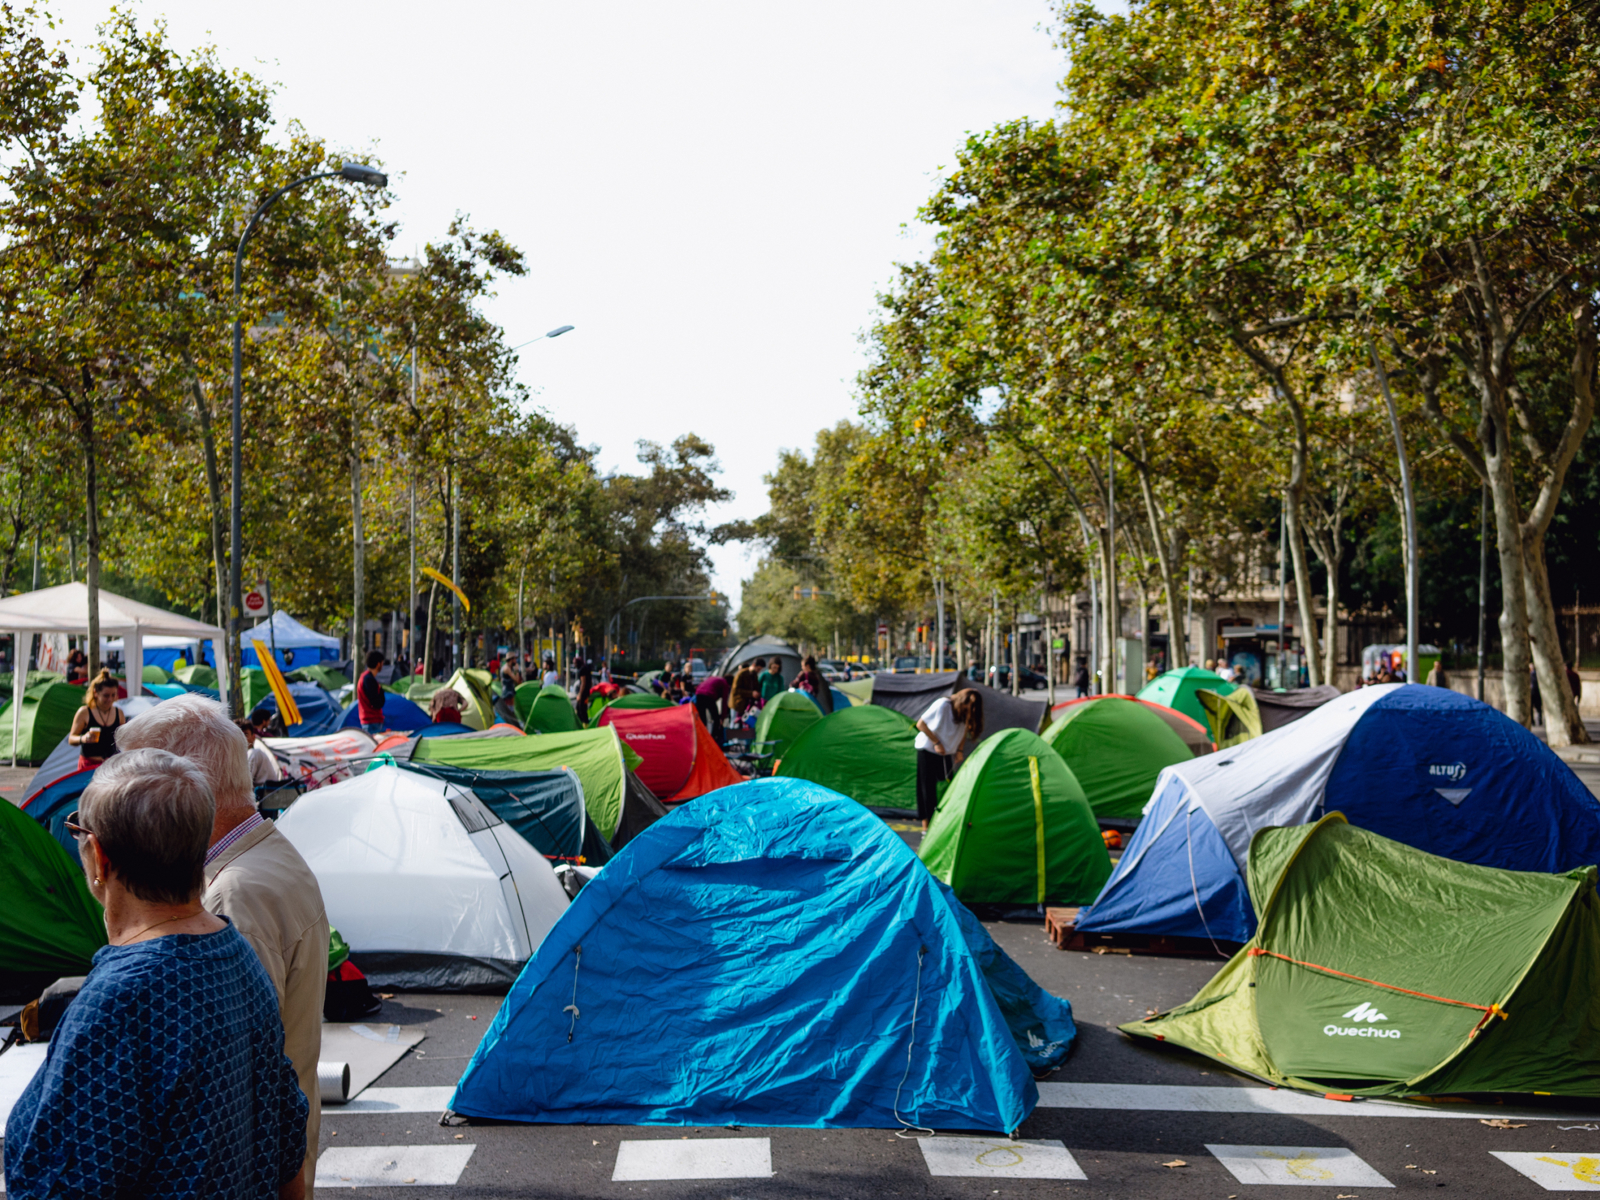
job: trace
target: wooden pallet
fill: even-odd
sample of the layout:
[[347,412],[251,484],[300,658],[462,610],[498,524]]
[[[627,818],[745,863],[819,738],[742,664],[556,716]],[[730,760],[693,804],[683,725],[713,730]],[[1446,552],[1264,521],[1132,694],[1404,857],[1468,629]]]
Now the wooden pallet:
[[1046,909],[1045,924],[1047,935],[1059,950],[1108,954],[1223,958],[1229,957],[1239,948],[1236,944],[1224,941],[1213,944],[1209,939],[1130,933],[1081,932],[1075,928],[1079,910],[1075,907],[1052,907]]

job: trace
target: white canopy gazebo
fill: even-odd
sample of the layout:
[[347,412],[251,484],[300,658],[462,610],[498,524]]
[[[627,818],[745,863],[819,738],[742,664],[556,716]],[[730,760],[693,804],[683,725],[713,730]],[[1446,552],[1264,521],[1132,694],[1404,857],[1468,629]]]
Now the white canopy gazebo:
[[[125,673],[130,696],[138,696],[143,674],[143,640],[148,634],[214,641],[219,678],[226,690],[226,632],[219,628],[100,589],[98,594],[99,631],[102,637],[123,637]],[[49,633],[88,635],[88,586],[80,581],[0,598],[0,631],[17,634],[12,703],[21,706],[34,634]],[[19,721],[13,720],[13,757]]]

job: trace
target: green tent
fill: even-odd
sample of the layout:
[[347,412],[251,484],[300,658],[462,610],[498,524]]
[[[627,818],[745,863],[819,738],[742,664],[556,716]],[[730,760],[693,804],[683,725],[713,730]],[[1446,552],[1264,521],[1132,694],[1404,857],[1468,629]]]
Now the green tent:
[[756,724],[754,741],[759,753],[769,754],[781,759],[807,729],[821,721],[824,717],[818,705],[802,692],[785,691],[774,697],[761,711]]
[[1138,818],[1152,795],[1155,781],[1163,767],[1191,760],[1193,756],[1188,746],[1158,713],[1136,699],[1118,695],[1106,695],[1068,704],[1043,736],[1070,767],[1097,818]]
[[515,705],[527,731],[545,734],[568,733],[576,731],[578,727],[573,701],[559,684],[542,685],[534,681],[522,684],[516,689]]
[[83,706],[85,687],[53,681],[36,685],[25,691],[18,721],[15,705],[8,705],[0,715],[0,758],[9,759],[12,755],[14,722],[16,722],[16,756],[19,761],[34,763],[43,762],[68,734],[77,710]]
[[427,680],[420,676],[414,676],[403,694],[426,710],[433,695],[445,685],[440,682]]
[[351,685],[351,680],[341,672],[320,664],[315,664],[296,669],[287,673],[285,677],[287,682],[307,682],[320,685],[331,694]]
[[162,667],[152,664],[142,666],[142,683],[168,684],[172,679]]
[[202,663],[179,668],[174,673],[174,677],[177,681],[191,686],[215,689],[218,685],[218,676],[215,668]]
[[1206,714],[1206,724],[1212,739],[1218,749],[1237,745],[1263,734],[1261,714],[1253,692],[1249,687],[1236,687],[1227,693],[1204,689],[1197,690],[1196,696]]
[[871,702],[873,691],[874,676],[869,675],[863,678],[846,682],[832,683],[832,687],[848,696],[856,704],[865,705]]
[[1096,897],[1112,871],[1108,850],[1081,787],[1061,757],[1037,733],[1013,728],[989,736],[963,764],[946,790],[918,852],[932,874],[952,887],[962,901],[1029,905],[1046,903],[1087,904]]
[[486,671],[464,667],[450,677],[444,686],[452,689],[462,696],[464,702],[461,706],[461,722],[471,728],[479,730],[488,729],[498,722],[493,710],[493,701],[489,690],[490,678]]
[[643,693],[626,693],[618,697],[607,706],[624,710],[657,709],[672,707],[672,702],[664,697],[651,692]]
[[1235,690],[1236,685],[1223,680],[1219,674],[1193,666],[1170,670],[1158,676],[1137,693],[1137,698],[1154,702],[1176,710],[1192,718],[1204,727],[1208,727],[1208,715],[1195,693],[1202,688],[1226,695]]
[[1181,1045],[1275,1084],[1363,1095],[1519,1093],[1600,1097],[1600,911],[1594,866],[1555,875],[1488,868],[1441,858],[1349,825],[1341,813],[1331,813],[1313,825],[1264,828],[1254,836],[1249,851],[1248,885],[1260,922],[1255,936],[1191,1001],[1167,1013],[1121,1027],[1126,1033]]
[[[247,667],[242,670],[243,710],[247,716],[272,696],[270,684],[264,671],[259,668]],[[205,686],[217,686],[213,683]]]
[[56,977],[87,974],[94,951],[107,944],[101,908],[87,890],[83,873],[45,828],[10,802],[0,801],[0,894],[6,899],[0,906],[0,991],[30,990],[36,981],[40,989]]
[[775,775],[803,779],[826,786],[865,805],[916,811],[916,789],[915,726],[907,717],[891,709],[864,704],[839,710],[806,728],[783,755]]
[[421,738],[416,741],[411,761],[420,763],[435,762],[474,769],[529,771],[572,768],[583,787],[586,812],[605,838],[613,843],[622,821],[629,774],[643,760],[619,738],[614,728],[609,727],[554,734],[481,738]]

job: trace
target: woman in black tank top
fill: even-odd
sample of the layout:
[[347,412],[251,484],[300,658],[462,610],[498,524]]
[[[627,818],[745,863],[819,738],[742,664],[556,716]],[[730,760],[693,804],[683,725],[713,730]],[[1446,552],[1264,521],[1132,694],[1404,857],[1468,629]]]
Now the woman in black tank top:
[[125,714],[115,706],[119,684],[103,667],[85,696],[85,705],[75,714],[68,741],[79,748],[79,769],[97,766],[108,757],[117,753],[116,731],[126,720]]

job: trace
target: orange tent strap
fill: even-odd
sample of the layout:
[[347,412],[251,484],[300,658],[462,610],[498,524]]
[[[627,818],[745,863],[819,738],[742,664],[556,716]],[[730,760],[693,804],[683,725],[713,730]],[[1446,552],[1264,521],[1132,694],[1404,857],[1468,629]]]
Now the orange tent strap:
[[1327,974],[1357,981],[1388,990],[1446,1004],[1482,1011],[1485,1015],[1484,1020],[1496,1015],[1508,1020],[1508,1013],[1496,1004],[1484,1005],[1452,999],[1412,990],[1363,977],[1318,964],[1308,962],[1259,947],[1254,947],[1246,952],[1249,957],[1270,956],[1295,965]]

